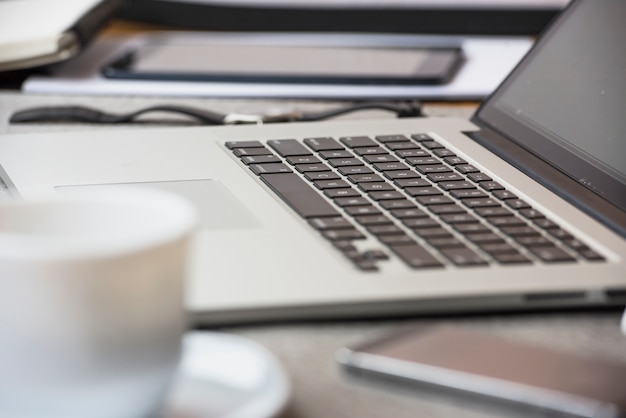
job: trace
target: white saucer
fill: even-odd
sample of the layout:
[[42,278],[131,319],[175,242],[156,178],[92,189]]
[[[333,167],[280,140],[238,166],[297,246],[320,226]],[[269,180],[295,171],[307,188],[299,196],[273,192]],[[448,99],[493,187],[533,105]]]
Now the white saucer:
[[284,370],[276,358],[261,346],[247,339],[229,334],[214,332],[191,332],[185,337],[180,371],[166,405],[166,418],[268,418],[276,416],[285,407],[290,395],[290,386]]

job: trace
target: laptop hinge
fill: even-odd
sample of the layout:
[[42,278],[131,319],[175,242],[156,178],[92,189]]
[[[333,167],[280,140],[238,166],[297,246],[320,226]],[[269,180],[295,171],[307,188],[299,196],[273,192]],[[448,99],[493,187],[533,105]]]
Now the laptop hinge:
[[463,132],[468,136],[536,181],[573,205],[586,213],[626,239],[626,213],[591,190],[584,186],[550,164],[495,131],[484,128],[478,131]]

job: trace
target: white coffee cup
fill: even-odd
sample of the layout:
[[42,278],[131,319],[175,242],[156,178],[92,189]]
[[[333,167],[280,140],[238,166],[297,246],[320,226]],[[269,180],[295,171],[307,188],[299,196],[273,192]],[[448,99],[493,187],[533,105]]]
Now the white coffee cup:
[[0,417],[15,418],[142,418],[156,415],[177,367],[182,339],[187,323],[183,303],[183,294],[186,247],[196,220],[195,211],[189,203],[174,194],[139,188],[101,191],[32,201],[12,201],[0,205]]

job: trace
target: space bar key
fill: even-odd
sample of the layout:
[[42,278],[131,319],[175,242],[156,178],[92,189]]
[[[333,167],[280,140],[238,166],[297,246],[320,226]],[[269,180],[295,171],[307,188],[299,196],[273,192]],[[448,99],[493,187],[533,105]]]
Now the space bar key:
[[301,216],[305,218],[316,217],[335,216],[339,215],[338,211],[319,194],[308,184],[297,175],[293,173],[279,173],[275,174],[261,174],[260,177],[276,194]]

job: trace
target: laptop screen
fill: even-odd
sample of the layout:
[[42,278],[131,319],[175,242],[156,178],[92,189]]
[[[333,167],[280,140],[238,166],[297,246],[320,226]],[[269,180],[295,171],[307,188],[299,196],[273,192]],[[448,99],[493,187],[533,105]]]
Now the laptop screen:
[[514,141],[576,180],[622,210],[626,210],[626,47],[626,2],[622,0],[580,0],[571,4],[537,42],[535,47],[480,109],[475,118],[482,125],[490,128]]

